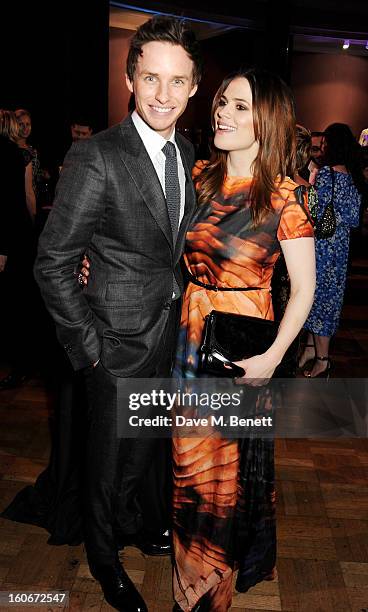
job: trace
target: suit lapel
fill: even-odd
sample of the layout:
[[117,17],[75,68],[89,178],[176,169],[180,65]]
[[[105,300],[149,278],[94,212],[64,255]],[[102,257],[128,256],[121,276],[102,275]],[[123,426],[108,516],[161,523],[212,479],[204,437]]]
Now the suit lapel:
[[166,202],[162,188],[155,169],[130,116],[120,124],[122,136],[119,148],[120,155],[123,162],[132,179],[155,220],[163,232],[172,250],[173,246],[172,232]]

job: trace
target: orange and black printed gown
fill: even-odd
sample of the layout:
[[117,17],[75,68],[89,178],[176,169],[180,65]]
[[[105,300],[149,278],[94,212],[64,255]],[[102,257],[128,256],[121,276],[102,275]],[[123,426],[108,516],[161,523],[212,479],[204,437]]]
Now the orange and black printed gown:
[[[174,583],[175,599],[184,611],[190,610],[205,593],[212,612],[225,612],[231,605],[233,571],[238,570],[236,589],[243,592],[264,579],[272,579],[275,574],[276,546],[274,457],[273,440],[256,437],[239,440],[221,438],[220,433],[210,429],[202,437],[188,438],[182,437],[173,439],[174,499],[174,542],[175,556]],[[289,178],[278,184],[272,197],[272,209],[258,227],[253,228],[249,197],[251,179],[229,176],[215,199],[199,206],[187,235],[185,263],[191,274],[204,283],[224,287],[261,287],[260,291],[240,292],[211,291],[190,282],[184,295],[175,373],[178,378],[197,378],[198,351],[201,341],[205,316],[213,310],[250,315],[272,320],[273,314],[270,286],[275,263],[280,253],[280,241],[313,236],[313,228],[303,209],[296,201],[293,193],[297,185]]]

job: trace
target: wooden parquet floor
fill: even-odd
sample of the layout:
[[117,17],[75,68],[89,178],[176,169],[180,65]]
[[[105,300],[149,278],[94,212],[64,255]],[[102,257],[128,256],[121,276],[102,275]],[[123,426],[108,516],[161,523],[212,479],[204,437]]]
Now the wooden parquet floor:
[[[277,440],[276,449],[277,485],[278,579],[272,582],[263,582],[244,594],[234,594],[232,612],[278,611],[297,612],[368,612],[368,439],[341,439],[335,440],[311,440],[299,439]],[[47,544],[48,534],[41,528],[0,519],[0,591],[38,591],[61,589],[71,592],[69,608],[72,612],[112,610],[103,598],[99,585],[90,575],[82,546],[51,546]],[[46,391],[41,380],[34,379],[20,389],[1,393],[0,400],[0,510],[4,508],[25,484],[32,483],[47,463],[49,452],[48,408]],[[336,375],[368,377],[368,261],[356,261],[350,275],[342,324],[332,350]],[[173,606],[170,559],[146,557],[132,546],[123,551],[124,566],[144,596],[150,612],[170,612]],[[0,608],[23,611],[24,607],[9,607]],[[46,606],[49,611],[62,609],[56,606]],[[43,608],[27,607],[31,610]]]

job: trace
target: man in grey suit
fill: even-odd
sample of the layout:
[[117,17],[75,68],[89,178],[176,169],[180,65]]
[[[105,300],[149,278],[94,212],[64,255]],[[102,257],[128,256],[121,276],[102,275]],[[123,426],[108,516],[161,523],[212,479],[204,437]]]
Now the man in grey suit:
[[[46,304],[56,323],[58,337],[65,349],[75,370],[84,369],[89,407],[88,421],[85,505],[86,549],[91,572],[101,583],[107,601],[116,609],[132,612],[145,611],[147,606],[119,563],[116,536],[116,528],[126,536],[143,529],[152,533],[155,522],[159,529],[167,528],[161,516],[152,516],[150,526],[137,498],[137,491],[149,466],[158,464],[162,449],[155,440],[120,440],[117,434],[117,402],[119,378],[165,377],[170,375],[175,345],[181,294],[183,285],[179,264],[186,232],[196,201],[191,175],[194,158],[193,145],[175,131],[176,121],[184,111],[189,99],[196,91],[201,75],[200,52],[193,33],[183,21],[167,17],[155,17],[139,28],[131,41],[127,64],[126,85],[135,96],[136,110],[123,122],[89,139],[73,145],[65,160],[52,212],[40,240],[35,273]],[[72,276],[83,253],[87,253],[92,266],[88,286],[82,289]]]

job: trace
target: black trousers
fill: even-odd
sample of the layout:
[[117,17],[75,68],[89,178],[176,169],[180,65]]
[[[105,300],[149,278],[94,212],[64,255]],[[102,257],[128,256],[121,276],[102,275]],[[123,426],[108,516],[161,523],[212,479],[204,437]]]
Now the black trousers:
[[[169,527],[171,514],[171,462],[170,441],[159,439],[119,439],[117,432],[118,392],[119,378],[113,376],[100,364],[86,372],[88,412],[87,463],[84,503],[85,509],[85,540],[87,556],[90,566],[113,563],[117,557],[117,538],[122,535],[132,535],[140,531],[153,532],[164,531]],[[163,338],[157,340],[162,342],[161,357],[155,365],[151,377],[170,377],[176,344],[180,312],[180,299],[172,304]]]

